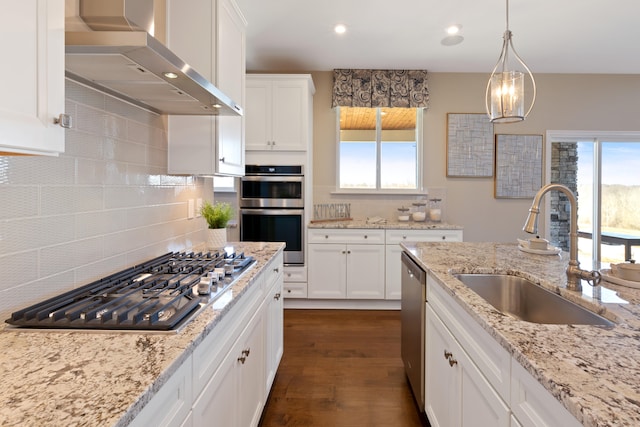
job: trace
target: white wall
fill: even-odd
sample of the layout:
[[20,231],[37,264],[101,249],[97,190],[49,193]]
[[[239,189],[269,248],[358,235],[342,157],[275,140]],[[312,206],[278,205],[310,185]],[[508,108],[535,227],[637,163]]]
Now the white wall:
[[210,200],[213,196],[211,179],[167,175],[167,140],[166,127],[162,117],[67,80],[66,85],[66,112],[73,117],[74,128],[66,131],[66,152],[59,157],[0,156],[0,320],[4,320],[11,312],[42,299],[84,284],[131,265],[171,251],[184,250],[200,244],[205,240],[206,223],[203,218],[187,219],[187,199],[202,197]]
[[[464,238],[468,241],[514,241],[517,237],[529,235],[521,231],[531,200],[527,199],[494,199],[494,182],[492,178],[446,178],[446,113],[484,113],[484,97],[488,74],[454,73],[433,73],[429,75],[430,106],[424,117],[424,140],[425,144],[424,187],[442,193],[446,199],[446,206],[443,212],[445,221],[464,226]],[[640,75],[575,75],[547,74],[537,75],[538,97],[535,107],[525,122],[495,126],[495,133],[516,134],[546,134],[546,130],[617,130],[640,131]],[[360,218],[373,215],[392,217],[396,214],[396,208],[410,200],[406,197],[372,196],[347,196],[329,194],[335,187],[336,159],[335,136],[335,114],[331,107],[332,71],[312,72],[316,90],[314,101],[314,203],[337,202],[352,202],[352,214]],[[541,221],[540,233],[545,234],[544,225]]]

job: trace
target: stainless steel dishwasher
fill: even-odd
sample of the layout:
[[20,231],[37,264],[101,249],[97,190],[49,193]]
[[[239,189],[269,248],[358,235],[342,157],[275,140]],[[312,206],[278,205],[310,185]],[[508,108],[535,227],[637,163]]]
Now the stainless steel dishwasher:
[[401,257],[402,266],[401,271],[401,355],[407,377],[417,404],[421,412],[424,412],[425,380],[425,315],[426,293],[426,274],[406,253],[402,252]]

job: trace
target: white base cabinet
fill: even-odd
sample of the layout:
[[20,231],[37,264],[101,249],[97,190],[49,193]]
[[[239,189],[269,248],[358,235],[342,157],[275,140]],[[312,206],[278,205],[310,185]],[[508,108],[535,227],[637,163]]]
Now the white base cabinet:
[[262,312],[258,311],[252,317],[236,343],[220,364],[216,372],[195,402],[192,411],[192,426],[197,427],[210,426],[213,420],[217,425],[226,426],[257,426],[264,404],[266,396],[262,384],[256,384],[259,379],[264,378],[264,329]]
[[357,229],[341,230],[314,229],[309,231],[308,259],[309,269],[308,298],[333,299],[384,299],[384,261],[385,257],[384,238],[384,230]]
[[436,283],[434,278],[427,274],[427,292],[425,342],[425,411],[432,427],[478,426],[547,427],[562,426],[577,427],[582,424],[537,381],[466,312]]
[[252,427],[258,424],[283,353],[283,307],[281,295],[283,283],[283,256],[281,251],[269,263],[245,292],[233,309],[222,318],[211,333],[206,337],[132,422],[131,426],[167,426],[202,427],[214,425],[234,427]]
[[425,409],[430,423],[433,427],[466,426],[483,426],[510,427],[510,411],[506,404],[495,391],[446,327],[427,304],[426,336],[425,369],[428,380],[425,384],[426,405]]

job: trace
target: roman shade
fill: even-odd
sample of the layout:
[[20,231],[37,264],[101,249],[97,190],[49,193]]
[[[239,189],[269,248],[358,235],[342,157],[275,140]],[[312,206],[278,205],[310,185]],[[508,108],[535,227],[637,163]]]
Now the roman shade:
[[334,80],[332,102],[332,107],[342,106],[347,107],[367,107],[371,108],[384,107],[409,108],[427,108],[429,99],[426,70],[377,70],[355,69],[334,69]]

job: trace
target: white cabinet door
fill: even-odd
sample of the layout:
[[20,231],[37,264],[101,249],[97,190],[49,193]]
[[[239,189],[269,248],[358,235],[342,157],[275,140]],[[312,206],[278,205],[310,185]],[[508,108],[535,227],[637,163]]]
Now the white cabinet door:
[[426,315],[425,338],[425,410],[431,427],[452,427],[460,425],[460,414],[455,411],[457,405],[451,402],[460,401],[460,376],[458,367],[449,365],[448,353],[453,354],[452,338],[427,303]]
[[207,427],[212,425],[229,426],[257,426],[265,401],[265,396],[263,384],[264,378],[264,366],[263,315],[261,307],[252,318],[236,342],[196,401],[192,409],[193,427]]
[[246,82],[246,149],[258,151],[270,150],[283,151],[306,151],[310,147],[312,123],[312,95],[315,90],[310,76],[304,75],[256,75],[248,74]]
[[271,149],[272,133],[271,106],[272,98],[271,87],[271,83],[266,80],[253,78],[248,74],[246,81],[246,97],[245,108],[246,126],[245,142],[247,150],[267,150]]
[[360,299],[385,299],[385,245],[365,245],[351,244],[347,246],[347,275],[346,282],[347,298]]
[[[245,338],[238,354],[240,362],[239,379],[239,393],[238,397],[239,409],[239,422],[238,426],[257,426],[259,422],[265,402],[266,396],[264,387],[265,379],[265,355],[264,332],[264,316],[262,310],[260,310],[246,329]],[[241,358],[245,358],[243,363]]]
[[[245,35],[246,23],[234,0],[169,0],[167,4],[168,46],[187,63],[213,83],[234,101],[242,106],[244,101],[245,49]],[[240,176],[244,174],[244,117],[186,116],[173,116],[168,116],[168,173],[181,174],[214,174]]]
[[347,269],[346,248],[346,244],[309,244],[308,249],[309,253],[308,258],[309,265],[308,270],[309,275],[308,292],[308,298],[321,298],[342,299],[346,297],[346,273]]
[[425,406],[427,415],[432,426],[461,426],[466,427],[479,426],[510,427],[510,409],[489,383],[427,303],[426,332]]
[[266,381],[265,396],[268,395],[273,383],[279,365],[283,354],[283,303],[284,299],[283,290],[283,270],[282,255],[269,266],[271,270],[271,277],[267,280],[267,284],[265,298],[265,334],[266,368],[265,375]]
[[192,411],[192,422],[194,427],[206,427],[214,424],[222,426],[239,426],[238,421],[238,400],[239,396],[238,387],[238,371],[240,368],[238,360],[237,348],[235,347],[223,360],[220,364],[218,369],[195,402]]
[[274,81],[272,89],[273,100],[272,105],[272,149],[276,150],[299,151],[303,151],[307,149],[307,132],[309,127],[307,115],[308,107],[308,88],[305,81]]
[[0,38],[3,42],[0,51],[6,63],[0,69],[0,134],[0,154],[6,153],[56,155],[64,151],[64,129],[53,120],[65,112],[64,75],[64,0],[26,0],[20,1],[0,0],[0,6],[4,12],[0,16]]
[[[216,83],[218,88],[233,100],[243,106],[245,101],[245,74],[246,66],[245,59],[246,43],[245,39],[246,23],[236,4],[230,0],[217,0],[217,18],[216,51]],[[222,116],[217,118],[217,144],[218,152],[216,173],[228,175],[244,176],[245,153],[244,117],[226,117]]]

